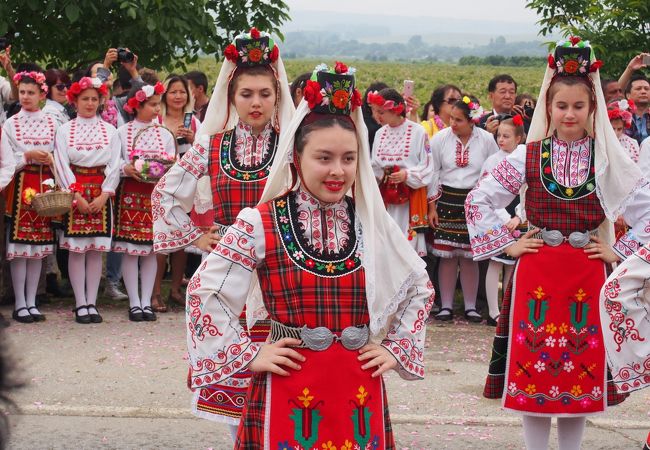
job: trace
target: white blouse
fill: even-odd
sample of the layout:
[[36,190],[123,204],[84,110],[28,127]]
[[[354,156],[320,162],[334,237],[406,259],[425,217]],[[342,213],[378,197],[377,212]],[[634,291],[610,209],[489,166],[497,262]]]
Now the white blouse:
[[141,150],[145,156],[151,157],[164,156],[176,156],[176,145],[175,136],[164,128],[155,125],[156,118],[150,122],[143,122],[136,119],[122,126],[117,129],[121,147],[121,155],[120,170],[123,176],[123,170],[126,165],[131,163],[130,153],[134,148],[133,144],[135,139],[135,150]]
[[635,163],[639,163],[640,150],[639,143],[634,139],[630,137],[623,133],[619,139],[619,141],[630,157]]
[[50,116],[40,111],[31,112],[23,110],[13,116],[6,121],[3,127],[0,143],[2,147],[10,149],[13,154],[16,172],[22,170],[25,165],[31,163],[31,161],[27,161],[24,155],[27,151],[36,150],[41,150],[52,153],[54,149],[55,134],[57,126],[56,121]]

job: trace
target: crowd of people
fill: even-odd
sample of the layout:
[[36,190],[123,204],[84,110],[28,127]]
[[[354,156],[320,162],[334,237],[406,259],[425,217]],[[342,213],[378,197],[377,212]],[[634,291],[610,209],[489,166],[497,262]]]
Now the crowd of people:
[[[193,410],[198,416],[228,423],[237,449],[261,442],[313,445],[319,424],[332,441],[343,442],[351,435],[339,408],[354,408],[356,439],[383,449],[394,445],[381,374],[393,368],[406,380],[422,378],[425,320],[452,321],[458,280],[462,291],[464,319],[497,327],[485,396],[503,399],[504,408],[523,413],[525,442],[529,449],[547,447],[551,416],[558,416],[560,448],[579,448],[586,416],[625,399],[617,390],[625,371],[604,353],[611,339],[601,333],[607,322],[621,319],[604,313],[599,296],[612,264],[628,259],[650,241],[650,83],[642,73],[644,54],[633,58],[619,80],[601,80],[590,46],[574,37],[558,46],[551,58],[539,94],[519,93],[516,81],[507,74],[497,75],[486,84],[491,111],[472,94],[452,84],[435,87],[423,108],[415,97],[378,81],[359,94],[353,69],[338,61],[333,68],[323,64],[289,82],[277,45],[269,35],[252,28],[228,46],[210,97],[204,73],[171,74],[162,81],[128,49],[108,49],[105,59],[73,72],[23,62],[14,71],[8,47],[0,56],[8,78],[0,78],[2,134],[0,140],[0,187],[5,197],[6,233],[2,232],[14,295],[13,319],[21,324],[46,321],[36,299],[42,271],[54,291],[60,294],[56,273],[70,282],[74,298],[73,318],[79,324],[102,323],[97,301],[103,272],[107,296],[128,299],[129,321],[153,321],[173,303],[186,310]],[[61,216],[41,214],[35,198],[56,189],[74,196],[71,209]],[[353,375],[334,384],[318,370],[334,361]],[[589,372],[583,383],[556,376],[574,369]],[[168,302],[161,296],[161,284],[169,265],[172,280]],[[488,311],[476,305],[483,285]],[[549,299],[571,299],[559,305]]]

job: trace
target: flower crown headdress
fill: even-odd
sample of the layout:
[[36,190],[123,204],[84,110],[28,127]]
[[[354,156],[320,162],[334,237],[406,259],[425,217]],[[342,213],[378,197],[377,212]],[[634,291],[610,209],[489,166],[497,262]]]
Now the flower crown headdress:
[[392,100],[387,100],[382,97],[377,91],[373,91],[368,93],[367,100],[369,105],[375,105],[381,108],[392,112],[398,115],[402,113],[406,105],[402,102],[398,103]]
[[13,80],[17,86],[24,78],[35,81],[40,87],[41,91],[47,93],[49,89],[48,85],[46,83],[46,79],[44,74],[39,72],[34,71],[26,72],[28,71],[23,71],[14,75]]
[[308,103],[310,109],[315,113],[348,115],[362,104],[361,96],[355,85],[355,79],[354,75],[357,70],[348,66],[341,62],[336,62],[334,68],[330,69],[327,65],[323,64],[318,65],[313,72],[310,80],[307,81],[303,92],[304,98]]
[[636,106],[633,100],[629,100],[623,99],[624,100],[610,102],[607,106],[609,121],[613,120],[620,119],[624,122],[625,128],[630,128],[632,124],[633,115],[636,111]]
[[72,84],[68,90],[66,95],[69,103],[74,102],[82,91],[91,88],[93,88],[97,90],[100,96],[105,97],[108,95],[108,89],[106,85],[98,78],[82,77],[79,81]]
[[478,124],[480,120],[484,113],[482,106],[478,102],[474,102],[467,96],[463,96],[462,100],[468,107],[470,111],[469,114],[470,120],[476,124]]
[[254,26],[249,33],[242,33],[235,37],[234,42],[230,44],[225,48],[224,53],[225,58],[239,66],[244,66],[267,65],[277,60],[279,56],[279,49],[268,33],[259,31]]
[[132,115],[139,105],[147,101],[151,96],[156,95],[161,95],[165,92],[165,88],[161,82],[157,82],[154,86],[146,85],[136,92],[134,96],[129,99],[123,109]]
[[586,77],[591,73],[602,67],[603,61],[595,59],[589,41],[583,41],[579,36],[572,36],[566,40],[558,42],[553,55],[549,54],[548,59],[548,66],[556,71],[555,76],[581,76]]

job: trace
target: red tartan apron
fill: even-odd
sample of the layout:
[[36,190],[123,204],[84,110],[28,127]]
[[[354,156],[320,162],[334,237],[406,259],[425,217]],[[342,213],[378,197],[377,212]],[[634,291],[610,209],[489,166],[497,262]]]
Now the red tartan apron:
[[[9,225],[9,242],[18,244],[37,245],[53,244],[54,240],[54,232],[52,226],[52,218],[38,215],[24,195],[26,189],[33,189],[37,194],[42,191],[41,181],[54,177],[49,167],[35,164],[28,164],[18,173],[4,191],[6,200],[6,214]],[[42,175],[40,172],[42,166]]]
[[139,182],[134,179],[129,177],[123,179],[118,191],[117,198],[117,220],[114,237],[115,241],[121,241],[128,242],[139,245],[153,245],[153,227],[151,197],[155,184],[149,183]]
[[[111,211],[109,207],[111,201],[107,201],[104,207],[100,212],[96,213],[83,214],[78,211],[76,205],[73,205],[71,213],[66,214],[64,234],[67,237],[111,237]],[[82,196],[89,203],[102,194],[102,185],[104,181],[104,166],[98,167],[83,167],[72,165],[71,168],[77,183],[83,186]]]
[[[326,350],[321,352],[304,349],[295,349],[306,357],[306,361],[301,363],[301,369],[286,377],[269,374],[267,380],[269,388],[267,416],[270,448],[322,448],[330,442],[335,448],[385,449],[383,411],[382,377],[371,378],[371,370],[363,370],[357,358],[358,352],[345,349],[339,342]],[[327,372],[333,376],[322,376]]]
[[536,415],[585,415],[604,411],[606,402],[605,388],[606,374],[605,352],[600,328],[599,295],[606,278],[605,265],[600,259],[589,260],[583,249],[572,248],[567,242],[557,247],[544,245],[537,254],[526,254],[520,258],[515,274],[510,320],[509,348],[503,404],[505,408]]

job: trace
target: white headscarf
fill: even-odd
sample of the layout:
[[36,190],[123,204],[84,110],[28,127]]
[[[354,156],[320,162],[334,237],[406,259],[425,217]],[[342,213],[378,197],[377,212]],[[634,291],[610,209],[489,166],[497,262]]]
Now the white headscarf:
[[[235,72],[237,65],[225,57],[206,112],[205,118],[197,134],[210,136],[234,128],[238,121],[239,117],[235,108],[228,98],[228,89]],[[269,64],[272,69],[278,84],[278,98],[276,110],[272,118],[272,123],[278,133],[291,119],[295,110],[284,65],[279,55],[277,60]],[[212,192],[209,177],[205,176],[199,180],[194,203],[197,213],[203,213],[213,208],[212,199]],[[250,33],[243,33],[235,37],[235,42],[239,39],[251,39]],[[261,36],[271,39],[268,33],[260,32]]]
[[[612,127],[607,112],[607,108],[603,94],[598,70],[587,74],[593,84],[596,106],[594,112],[595,116],[590,115],[587,128],[588,134],[594,138],[595,158],[596,193],[607,217],[610,221],[615,221],[632,199],[635,191],[645,184],[641,171],[631,159],[627,156]],[[532,142],[544,139],[553,133],[555,129],[547,120],[547,94],[556,69],[547,66],[537,104],[541,107],[535,108],[526,142]],[[567,46],[567,41],[559,41],[558,46]],[[589,43],[584,40],[584,45],[588,47]],[[592,63],[595,61],[592,50]]]
[[[356,232],[364,270],[367,302],[370,319],[370,330],[373,337],[377,339],[385,335],[387,326],[396,312],[399,304],[406,296],[408,289],[425,270],[425,263],[413,249],[400,229],[386,211],[371,164],[367,130],[363,118],[361,108],[357,107],[349,114],[355,126],[359,147],[357,176],[353,187],[354,191]],[[291,187],[291,165],[293,161],[294,139],[297,131],[304,118],[312,111],[304,98],[299,105],[295,115],[289,125],[282,129],[277,153],[260,203],[267,202],[287,192]],[[249,325],[264,315],[264,308],[257,284],[257,276],[249,294],[247,306]],[[354,73],[352,69],[347,74]]]

